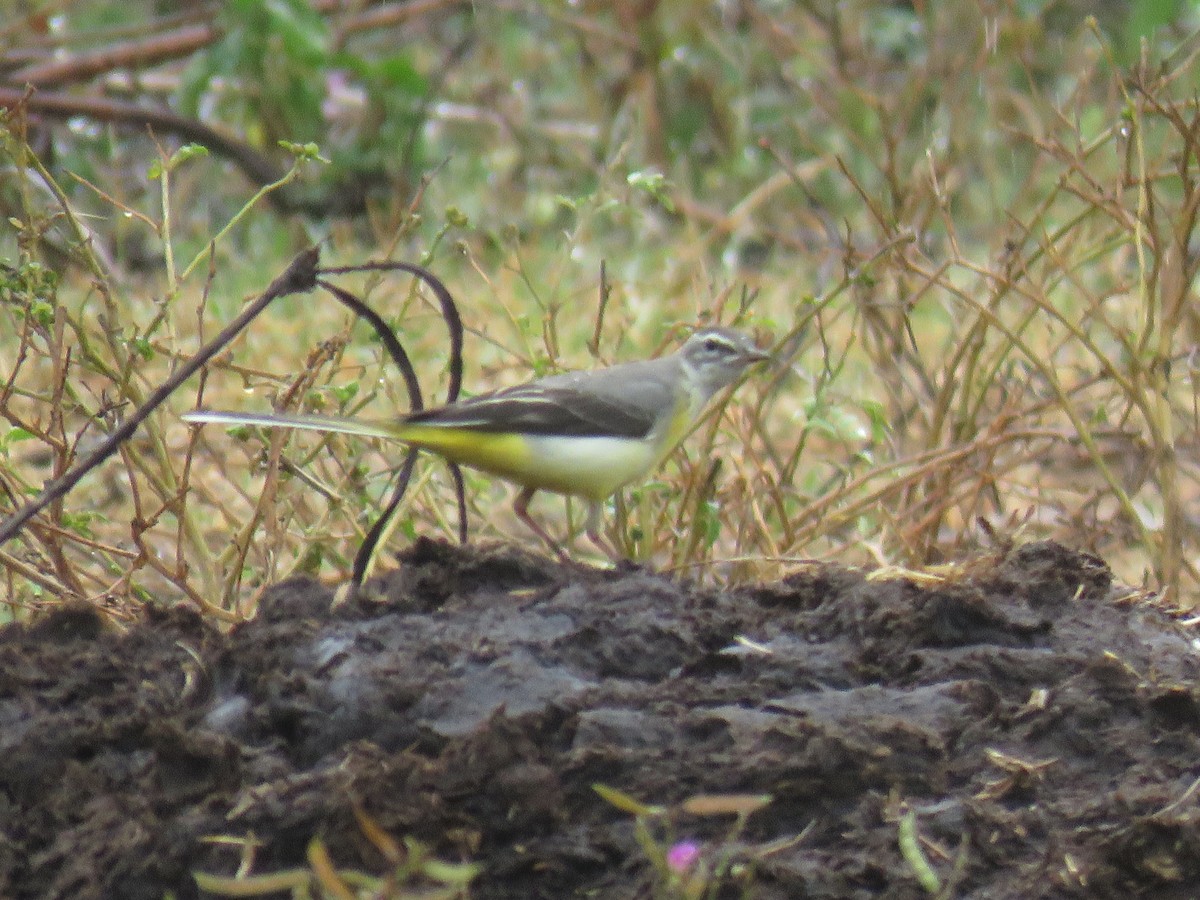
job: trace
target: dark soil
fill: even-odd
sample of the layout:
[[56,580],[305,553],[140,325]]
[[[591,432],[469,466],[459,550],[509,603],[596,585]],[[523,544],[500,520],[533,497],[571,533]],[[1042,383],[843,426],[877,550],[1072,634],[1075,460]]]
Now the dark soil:
[[733,817],[678,810],[653,828],[660,841],[689,838],[701,843],[702,865],[725,868],[721,897],[821,898],[926,897],[898,843],[900,819],[913,810],[925,855],[954,898],[1195,897],[1200,889],[1200,657],[1189,632],[1156,608],[1122,601],[1103,562],[1050,544],[1032,544],[934,587],[823,566],[769,585],[720,593],[635,569],[613,572],[561,566],[513,551],[479,551],[421,541],[365,598],[331,611],[329,590],[312,581],[291,580],[266,593],[258,618],[224,635],[186,611],[152,612],[137,626],[117,631],[88,608],[66,607],[37,623],[0,631],[0,896],[7,898],[198,897],[193,871],[232,875],[242,857],[238,847],[205,838],[254,836],[253,874],[303,867],[310,839],[320,837],[336,867],[382,873],[387,865],[354,816],[355,803],[393,838],[416,838],[441,860],[479,863],[472,898],[665,897],[630,816],[595,793],[597,782],[645,802],[670,806],[706,794],[769,794],[774,799],[736,830]]

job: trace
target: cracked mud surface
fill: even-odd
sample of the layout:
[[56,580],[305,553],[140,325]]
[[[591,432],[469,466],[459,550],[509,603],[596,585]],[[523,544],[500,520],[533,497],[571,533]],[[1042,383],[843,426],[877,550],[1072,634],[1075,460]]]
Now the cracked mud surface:
[[635,838],[633,819],[594,792],[597,783],[664,807],[711,794],[769,794],[773,799],[734,835],[731,816],[675,812],[672,835],[697,841],[708,864],[732,860],[718,896],[774,898],[918,898],[926,895],[898,846],[898,820],[912,809],[926,858],[955,898],[1193,897],[1200,879],[1200,658],[1189,631],[1155,608],[1122,602],[1102,561],[1047,543],[1025,546],[939,585],[875,579],[834,567],[814,568],[773,584],[721,592],[638,570],[607,572],[560,565],[509,550],[473,550],[419,541],[394,572],[371,584],[376,596],[330,610],[331,591],[313,581],[291,580],[267,591],[257,618],[224,635],[187,611],[157,612],[118,631],[85,607],[67,607],[34,624],[0,630],[0,896],[14,898],[201,897],[191,872],[234,873],[239,849],[204,838],[255,837],[254,874],[305,866],[305,846],[320,836],[338,868],[383,872],[385,862],[354,819],[355,803],[391,836],[419,839],[440,859],[478,863],[472,898],[654,897],[656,873]]

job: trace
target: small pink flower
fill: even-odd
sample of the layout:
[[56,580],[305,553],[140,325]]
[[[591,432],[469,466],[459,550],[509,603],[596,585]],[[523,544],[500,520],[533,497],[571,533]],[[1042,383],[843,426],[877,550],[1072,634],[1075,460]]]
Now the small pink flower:
[[676,844],[668,851],[666,859],[668,867],[673,871],[680,874],[687,872],[695,863],[701,854],[701,847],[693,841],[683,841]]

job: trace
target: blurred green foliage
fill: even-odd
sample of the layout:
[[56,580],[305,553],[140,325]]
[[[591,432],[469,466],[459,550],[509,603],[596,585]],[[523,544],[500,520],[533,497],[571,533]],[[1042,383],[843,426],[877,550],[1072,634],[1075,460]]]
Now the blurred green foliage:
[[184,74],[179,94],[183,112],[242,126],[251,142],[266,147],[284,139],[301,142],[319,140],[324,130],[320,106],[325,94],[325,77],[330,65],[330,41],[325,19],[302,0],[231,0],[223,4],[216,21],[226,34],[215,45],[196,55]]
[[[371,28],[351,24],[354,13],[374,11],[371,4],[323,14],[306,0],[231,0],[214,8],[221,37],[165,71],[178,73],[172,101],[180,112],[231,132],[284,165],[277,142],[316,143],[333,164],[314,178],[310,211],[379,211],[377,223],[392,221],[429,176],[435,207],[453,204],[501,245],[503,228],[516,224],[523,239],[572,228],[578,207],[605,185],[627,184],[633,193],[606,192],[612,241],[648,220],[667,228],[702,211],[717,217],[746,201],[785,165],[837,158],[892,221],[912,220],[901,185],[933,154],[966,178],[952,200],[965,219],[1022,189],[1014,174],[1028,170],[1035,151],[1006,140],[1001,131],[1030,113],[1014,98],[1031,86],[1053,102],[1070,99],[1075,75],[1095,51],[1088,23],[1093,14],[1118,65],[1136,65],[1142,39],[1166,48],[1196,22],[1196,4],[1181,0],[1099,3],[1029,0],[995,14],[964,5],[857,2],[795,6],[773,1],[709,4],[678,0],[571,5],[531,2],[504,5],[430,4],[428,13]],[[793,189],[775,189],[711,246],[712,258],[767,262],[763,250],[822,240],[862,203],[836,166],[822,165]],[[145,158],[138,132],[115,142],[113,130],[79,120],[55,148],[63,168],[107,187],[135,207],[144,202],[142,185],[114,186],[123,157]],[[149,33],[162,8],[146,0],[122,5],[76,0],[63,4],[38,42],[80,50],[124,37],[134,19]],[[242,188],[213,168],[188,211],[213,223],[228,214]],[[1082,102],[1074,114],[1104,116],[1101,105]],[[23,37],[16,23],[5,32],[10,48]],[[996,108],[1008,92],[1013,105]]]

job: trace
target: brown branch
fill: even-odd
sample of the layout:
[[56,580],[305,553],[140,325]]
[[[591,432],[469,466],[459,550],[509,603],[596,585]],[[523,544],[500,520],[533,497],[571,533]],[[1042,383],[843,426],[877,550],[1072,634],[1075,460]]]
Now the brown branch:
[[[165,108],[95,96],[80,96],[44,88],[84,82],[117,69],[143,67],[171,59],[187,57],[220,39],[223,30],[216,24],[218,4],[202,12],[202,21],[172,20],[173,28],[79,52],[64,59],[42,57],[0,77],[0,110],[25,110],[51,119],[66,120],[78,116],[101,122],[140,127],[201,144],[215,154],[232,160],[255,185],[265,185],[281,179],[284,169],[267,154],[226,133]],[[354,33],[397,25],[438,10],[465,6],[464,0],[407,0],[403,2],[367,3],[368,8],[337,19],[337,42],[341,42]],[[324,215],[353,215],[362,212],[365,200],[360,190],[346,190],[344,186],[331,190],[302,191],[293,186],[271,193],[268,200],[279,213],[308,212]],[[315,9],[326,16],[342,11],[342,0],[316,0]],[[0,69],[6,60],[0,56]]]
[[268,184],[281,178],[285,171],[268,157],[249,145],[200,122],[180,115],[169,110],[128,102],[95,97],[85,97],[50,91],[30,91],[9,87],[0,87],[0,108],[12,110],[24,109],[48,117],[66,120],[80,115],[102,122],[146,127],[204,145],[211,151],[232,160],[255,184]]
[[[405,2],[382,3],[374,7],[343,18],[338,22],[335,38],[335,46],[341,46],[349,36],[359,32],[402,24],[412,19],[443,8],[467,7],[465,0],[405,0]],[[332,3],[322,3],[317,6],[322,12],[333,11],[328,8],[337,6]]]
[[28,85],[44,87],[88,80],[116,69],[138,68],[186,56],[214,42],[222,36],[222,30],[211,24],[198,24],[154,35],[146,39],[130,40],[59,58],[32,63],[7,74],[3,80],[17,87]]

